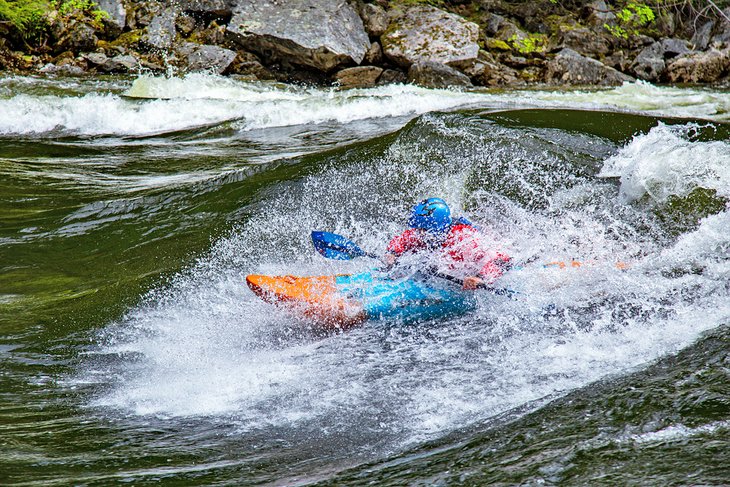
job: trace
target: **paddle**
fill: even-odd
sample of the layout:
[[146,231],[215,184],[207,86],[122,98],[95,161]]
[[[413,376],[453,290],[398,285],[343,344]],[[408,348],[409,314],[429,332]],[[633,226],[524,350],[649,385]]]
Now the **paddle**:
[[[377,255],[370,253],[364,251],[356,244],[345,237],[334,233],[319,231],[313,231],[311,237],[316,250],[322,255],[327,258],[338,260],[349,260],[359,257],[367,257],[375,259],[380,259]],[[454,276],[438,272],[436,269],[431,267],[427,269],[430,275],[463,285],[463,280]],[[499,289],[488,286],[485,284],[479,284],[477,288],[487,290],[495,294],[502,295],[511,295],[515,292],[507,289]]]
[[311,235],[314,246],[317,251],[326,258],[337,260],[349,260],[359,257],[368,257],[376,259],[379,257],[374,254],[368,253],[363,250],[356,244],[343,236],[329,232],[317,231],[313,231]]

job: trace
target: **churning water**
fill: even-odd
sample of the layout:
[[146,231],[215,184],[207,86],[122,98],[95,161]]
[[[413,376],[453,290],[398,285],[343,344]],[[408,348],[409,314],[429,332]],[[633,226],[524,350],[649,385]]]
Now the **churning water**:
[[[344,91],[257,84],[204,75],[181,78],[62,80],[11,78],[0,79],[0,222],[0,307],[3,325],[3,438],[10,451],[4,473],[9,483],[103,484],[123,480],[137,484],[167,481],[186,484],[439,483],[685,482],[718,484],[728,477],[717,465],[728,455],[728,323],[730,314],[730,149],[726,119],[730,96],[717,90],[667,88],[638,83],[603,91],[449,91],[400,86]],[[483,293],[472,316],[413,325],[373,321],[349,332],[322,336],[305,323],[257,299],[243,284],[248,273],[319,275],[370,269],[373,261],[327,261],[314,252],[308,239],[312,229],[340,232],[376,254],[403,227],[408,210],[419,199],[437,194],[481,227],[486,238],[520,263],[500,281],[517,292],[511,297]],[[667,453],[692,460],[665,463]]]

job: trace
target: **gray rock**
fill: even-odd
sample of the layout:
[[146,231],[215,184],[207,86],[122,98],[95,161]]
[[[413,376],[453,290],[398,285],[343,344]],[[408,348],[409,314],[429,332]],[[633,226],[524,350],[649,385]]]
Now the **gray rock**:
[[483,22],[484,30],[487,36],[494,37],[504,24],[508,22],[505,18],[499,15],[491,13],[488,13],[485,17]]
[[123,29],[126,24],[127,12],[121,0],[96,0],[99,9],[107,12],[110,16],[109,21],[114,23],[119,29]]
[[615,21],[616,17],[611,8],[610,9],[604,0],[597,0],[590,3],[585,7],[584,14],[587,19],[589,24],[596,26],[602,26],[606,23],[610,24]]
[[384,55],[393,62],[403,67],[408,67],[415,63],[425,61],[457,66],[471,63],[476,59],[479,49],[478,41],[479,29],[477,25],[458,16],[429,6],[413,6],[404,10],[401,15],[395,18],[381,39]]
[[714,21],[708,21],[697,29],[692,37],[690,41],[694,46],[695,50],[706,50],[710,42],[713,29],[715,24]]
[[604,36],[591,29],[585,28],[567,29],[562,36],[562,47],[567,47],[585,56],[592,57],[604,57],[611,51],[611,45],[608,39]]
[[692,51],[691,47],[689,42],[685,40],[672,38],[668,38],[661,41],[661,47],[663,51],[663,56],[665,60],[689,53]]
[[638,78],[648,81],[656,81],[660,79],[666,67],[667,60],[672,59],[678,56],[691,52],[688,42],[680,39],[664,39],[660,42],[655,42],[642,50],[637,56],[629,69]]
[[233,0],[232,8],[233,16],[228,26],[227,35],[244,48],[260,54],[271,61],[295,65],[312,67],[324,72],[328,72],[339,66],[350,63],[360,64],[371,44],[359,16],[352,6],[344,0],[289,0],[285,1],[269,0]]
[[55,52],[71,51],[76,52],[87,51],[91,51],[95,50],[98,41],[93,28],[80,22],[73,22],[66,31],[61,34],[61,37],[55,47]]
[[95,68],[97,71],[105,73],[125,73],[137,70],[140,64],[138,59],[131,55],[120,55],[110,58],[102,53],[88,53],[83,56],[89,65],[91,67]]
[[134,2],[135,9],[127,17],[127,27],[131,30],[135,30],[147,26],[152,22],[153,18],[163,11],[163,6],[158,2],[153,0],[151,1]]
[[103,65],[110,59],[103,53],[96,52],[92,53],[88,53],[83,55],[83,57],[89,64],[93,66],[98,66]]
[[209,17],[214,17],[229,18],[232,14],[231,8],[225,0],[176,0],[177,7],[182,11]]
[[664,50],[661,42],[656,42],[645,48],[639,53],[630,67],[631,72],[637,77],[643,80],[650,81],[655,81],[659,79],[666,66],[664,58]]
[[630,71],[630,67],[634,59],[630,59],[625,51],[620,49],[614,51],[608,56],[602,59],[603,64],[607,66],[612,67],[617,70],[622,72],[626,72]]
[[110,73],[121,73],[136,71],[140,65],[139,59],[131,55],[118,55],[108,60],[104,65],[98,67],[99,70]]
[[265,80],[269,80],[276,79],[275,74],[270,71],[261,64],[259,59],[254,54],[243,51],[239,51],[235,60],[228,69],[228,73],[236,74],[250,79]]
[[473,86],[468,76],[442,63],[430,61],[419,61],[411,65],[408,72],[408,80],[412,83],[422,86],[432,88],[461,87],[466,87]]
[[221,74],[231,65],[236,58],[237,52],[217,46],[209,45],[201,45],[187,42],[178,48],[177,53],[183,63],[184,70],[188,72],[203,71],[212,71]]
[[397,70],[389,69],[385,69],[377,81],[377,85],[400,84],[404,84],[408,82],[408,78],[405,72]]
[[49,74],[67,76],[77,76],[82,75],[86,72],[80,67],[72,64],[66,64],[59,66],[52,63],[48,63],[39,70],[42,74]]
[[709,51],[692,53],[677,58],[667,66],[665,77],[668,81],[674,83],[710,83],[718,81],[726,75],[730,69],[730,49],[721,50],[711,49]]
[[341,88],[366,88],[375,86],[378,79],[383,72],[382,68],[374,66],[360,66],[345,69],[340,71],[335,75],[335,79]]
[[369,3],[362,6],[360,13],[366,31],[370,36],[378,38],[385,32],[390,22],[387,14],[384,8],[378,5]]
[[177,10],[174,9],[163,10],[153,17],[147,28],[147,32],[140,41],[149,49],[168,50],[171,48],[176,35],[176,19],[179,13]]
[[493,35],[497,39],[508,43],[513,46],[516,42],[523,41],[529,38],[529,34],[514,23],[506,20],[500,24],[499,30]]
[[558,53],[547,65],[546,80],[550,82],[557,82],[572,85],[619,85],[626,81],[634,81],[634,78],[605,65],[599,61],[589,58],[583,56],[571,49],[565,48]]
[[185,37],[189,36],[198,26],[196,20],[188,14],[180,14],[176,19],[175,24],[177,31],[181,33]]
[[383,54],[381,46],[378,42],[373,42],[367,52],[365,56],[364,61],[369,64],[380,64],[383,59]]

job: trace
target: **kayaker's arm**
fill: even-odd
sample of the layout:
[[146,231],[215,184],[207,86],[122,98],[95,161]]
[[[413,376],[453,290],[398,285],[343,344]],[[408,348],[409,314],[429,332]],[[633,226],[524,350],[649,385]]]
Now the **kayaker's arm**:
[[386,252],[380,259],[383,264],[385,268],[389,268],[393,266],[396,262],[398,258],[398,256],[394,253],[390,252]]
[[464,278],[462,287],[466,290],[473,290],[485,287],[492,284],[508,270],[511,268],[511,258],[501,252],[497,252],[496,256],[488,261],[482,268],[477,276],[469,276]]

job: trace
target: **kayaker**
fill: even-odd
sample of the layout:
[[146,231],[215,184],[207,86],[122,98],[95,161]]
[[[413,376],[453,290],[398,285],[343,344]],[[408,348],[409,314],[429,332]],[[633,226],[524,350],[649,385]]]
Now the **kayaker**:
[[403,254],[427,251],[434,252],[439,251],[442,256],[453,265],[458,263],[473,271],[473,275],[468,275],[463,280],[463,289],[472,290],[483,284],[491,284],[503,274],[510,266],[510,257],[501,252],[483,248],[478,230],[465,218],[452,219],[449,205],[442,198],[427,198],[414,207],[408,220],[408,229],[393,238],[388,245],[386,253],[381,260],[388,267],[392,266]]

